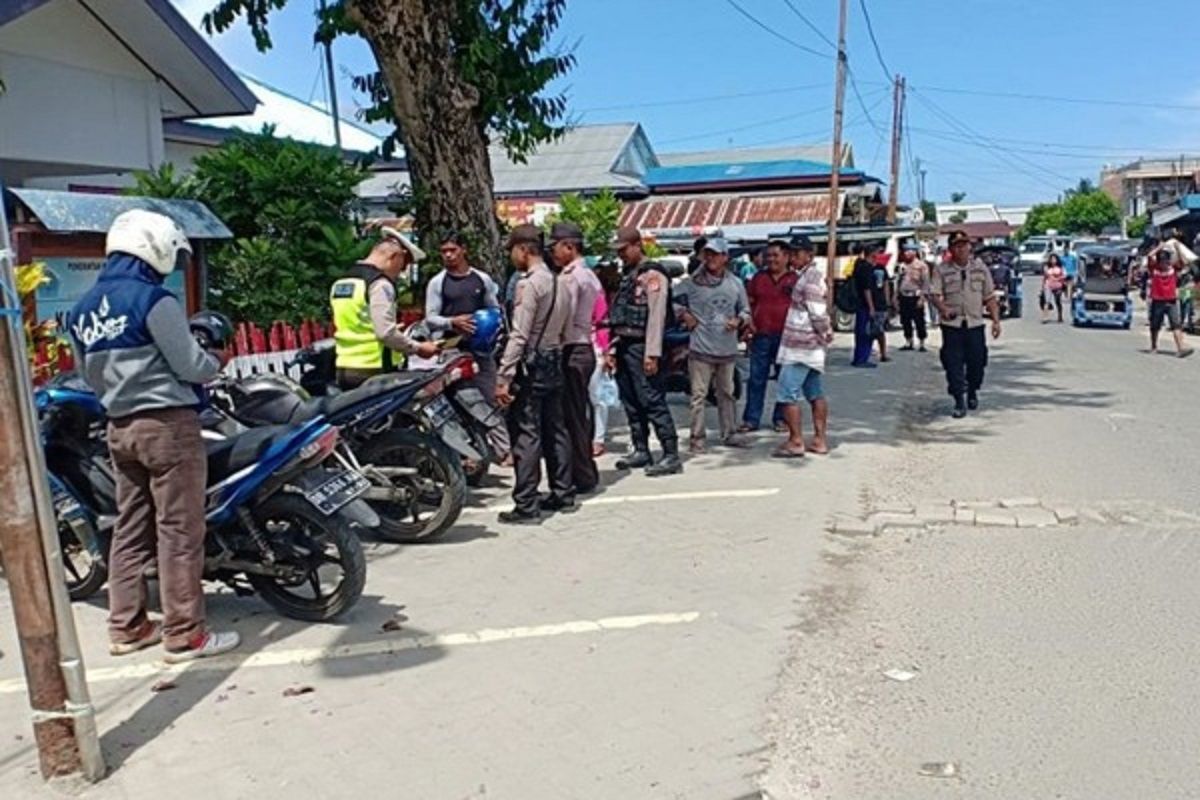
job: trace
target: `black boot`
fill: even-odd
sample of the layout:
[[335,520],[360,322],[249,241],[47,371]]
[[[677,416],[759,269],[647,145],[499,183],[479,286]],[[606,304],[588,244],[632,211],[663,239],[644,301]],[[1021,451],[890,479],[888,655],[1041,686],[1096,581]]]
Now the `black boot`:
[[683,465],[679,455],[677,442],[664,443],[664,455],[660,462],[645,469],[645,474],[649,477],[659,477],[682,473]]
[[965,417],[967,413],[967,408],[962,396],[957,396],[955,399],[955,407],[952,413],[952,417],[956,419],[961,419]]
[[967,398],[967,407],[973,411],[978,409],[979,405],[978,397],[976,391],[969,391]]
[[644,467],[648,467],[654,463],[650,452],[646,449],[634,449],[634,452],[620,459],[615,463],[615,467],[619,470],[626,470],[639,469]]

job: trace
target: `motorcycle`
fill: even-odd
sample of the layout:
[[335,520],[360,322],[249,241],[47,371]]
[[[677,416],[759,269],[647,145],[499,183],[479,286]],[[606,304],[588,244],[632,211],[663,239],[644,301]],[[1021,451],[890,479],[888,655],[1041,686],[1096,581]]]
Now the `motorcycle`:
[[[213,406],[223,418],[205,424],[223,435],[236,435],[244,428],[254,429],[266,425],[296,425],[320,418],[341,431],[336,458],[348,468],[362,474],[370,484],[363,496],[381,519],[376,531],[382,539],[407,543],[429,541],[445,533],[457,520],[466,501],[466,482],[458,452],[481,458],[455,419],[455,412],[443,394],[446,387],[474,376],[474,361],[462,356],[437,371],[391,373],[373,378],[354,390],[313,398],[302,384],[282,375],[262,374],[239,380],[219,381],[211,387]],[[289,367],[302,364],[308,356],[300,354]]]
[[[365,583],[365,556],[351,525],[374,526],[380,520],[360,498],[369,485],[362,475],[331,462],[339,440],[338,430],[319,418],[298,426],[263,428],[207,444],[208,476],[204,578],[224,582],[240,595],[256,594],[285,616],[307,621],[326,621],[337,617],[357,603]],[[107,580],[107,556],[117,513],[115,479],[108,456],[105,411],[94,394],[77,376],[65,375],[35,393],[53,501],[70,596],[78,601],[96,593]],[[146,574],[152,578],[158,571],[151,565]]]

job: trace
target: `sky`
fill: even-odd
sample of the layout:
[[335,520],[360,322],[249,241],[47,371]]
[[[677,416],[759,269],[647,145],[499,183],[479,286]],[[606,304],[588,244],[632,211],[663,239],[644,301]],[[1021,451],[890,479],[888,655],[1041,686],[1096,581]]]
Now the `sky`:
[[[967,202],[1026,204],[1051,201],[1084,178],[1098,184],[1101,167],[1147,157],[1169,158],[1200,151],[1200,81],[1190,34],[1200,21],[1200,5],[1193,0],[1146,0],[1137,4],[1100,0],[850,0],[847,45],[854,86],[847,92],[845,137],[854,147],[857,166],[882,179],[888,179],[892,96],[889,75],[903,74],[910,88],[906,106],[907,135],[900,181],[901,201],[916,201],[918,158],[928,200],[946,202],[953,192],[965,192]],[[736,146],[809,144],[831,139],[837,0],[570,0],[555,45],[573,51],[578,65],[554,88],[567,94],[572,120],[581,123],[640,121],[658,152]],[[273,50],[259,54],[244,23],[209,40],[234,68],[301,98],[325,104],[319,52],[311,45],[315,0],[293,0],[272,19]],[[352,116],[365,100],[351,90],[350,76],[374,70],[374,59],[363,41],[342,37],[334,49],[341,112]],[[196,25],[213,0],[172,0]],[[880,47],[877,56],[864,19],[864,4]]]

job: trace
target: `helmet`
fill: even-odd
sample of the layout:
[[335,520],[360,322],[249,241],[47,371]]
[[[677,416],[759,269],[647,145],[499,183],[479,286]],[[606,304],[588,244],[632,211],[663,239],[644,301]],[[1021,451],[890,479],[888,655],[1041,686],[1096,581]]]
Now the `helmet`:
[[474,353],[492,353],[501,330],[501,314],[500,309],[491,307],[478,310],[471,316],[475,327],[467,343],[468,348]]
[[220,313],[212,311],[201,311],[189,319],[189,328],[199,344],[205,349],[218,350],[224,350],[231,344],[234,336],[234,327],[229,318]]
[[292,379],[276,374],[260,374],[234,383],[227,389],[232,407],[229,411],[235,419],[251,427],[270,425],[284,425],[295,424],[303,415],[308,404],[312,399],[310,394]]
[[186,235],[172,219],[162,214],[138,209],[133,209],[120,214],[113,222],[109,229],[106,240],[105,254],[124,253],[141,259],[163,276],[169,275],[178,267],[186,262],[192,251]]

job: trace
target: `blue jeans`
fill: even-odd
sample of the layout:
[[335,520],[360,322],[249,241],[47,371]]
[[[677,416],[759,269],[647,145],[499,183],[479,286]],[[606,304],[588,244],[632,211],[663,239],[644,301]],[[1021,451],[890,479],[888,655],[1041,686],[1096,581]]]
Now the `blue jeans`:
[[873,339],[870,334],[871,322],[871,315],[866,307],[861,307],[856,311],[855,324],[855,342],[853,360],[853,364],[860,364],[869,362],[873,346]]
[[[759,334],[753,337],[748,348],[749,362],[749,373],[746,389],[746,404],[742,422],[748,427],[757,429],[760,425],[765,403],[766,387],[778,355],[782,335]],[[777,403],[773,413],[773,423],[783,423],[783,414],[781,406]]]

